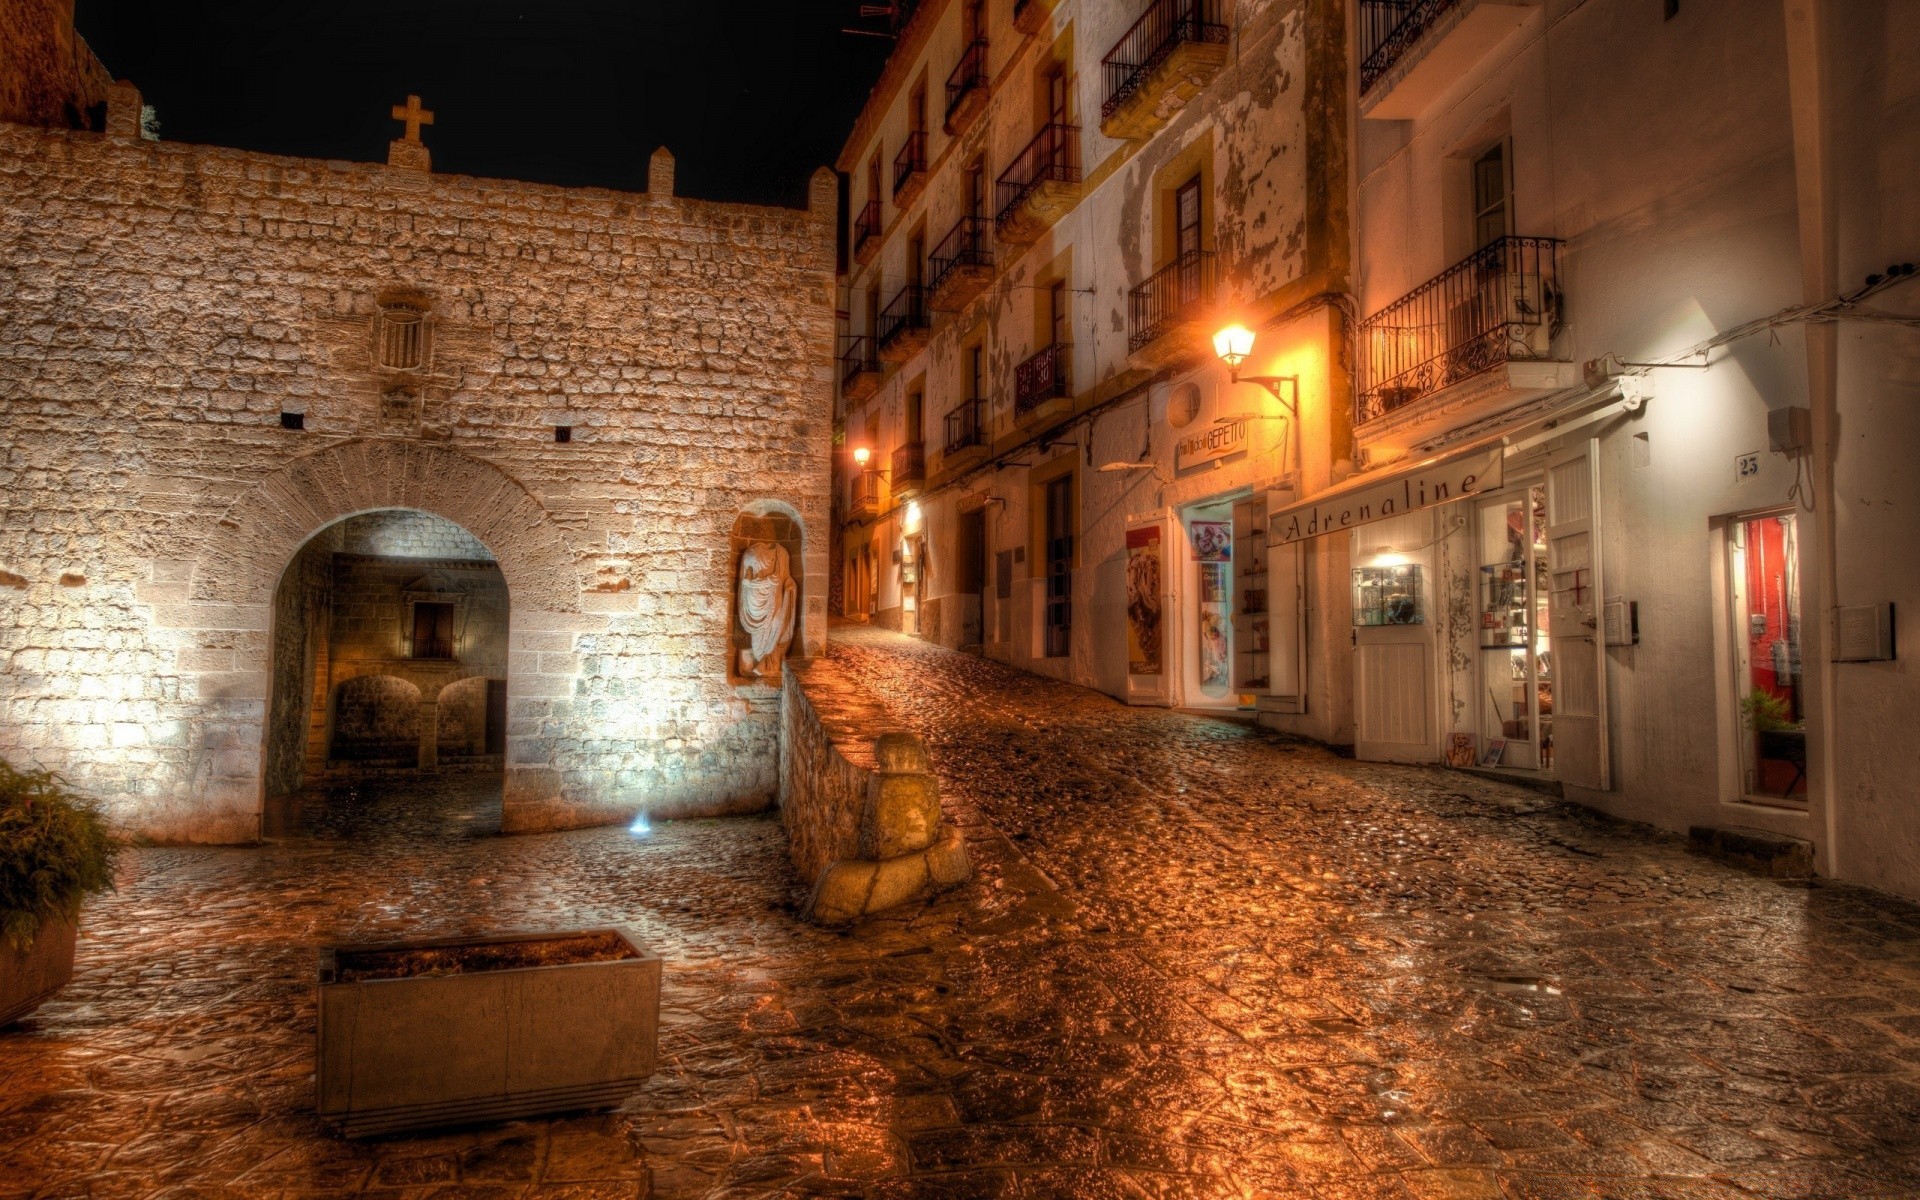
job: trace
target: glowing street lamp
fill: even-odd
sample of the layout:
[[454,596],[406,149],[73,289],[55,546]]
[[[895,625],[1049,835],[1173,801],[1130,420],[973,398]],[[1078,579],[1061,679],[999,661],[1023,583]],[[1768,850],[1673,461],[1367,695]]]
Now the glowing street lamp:
[[[1251,353],[1255,338],[1255,333],[1244,325],[1232,324],[1218,331],[1213,337],[1213,344],[1216,354],[1228,368],[1233,382],[1257,384],[1265,388],[1298,420],[1299,375],[1281,376],[1238,375],[1238,368]],[[1293,400],[1289,401],[1281,392],[1280,384],[1292,385]]]
[[857,465],[863,468],[866,467],[871,457],[871,450],[865,446],[858,446],[853,451],[853,457]]

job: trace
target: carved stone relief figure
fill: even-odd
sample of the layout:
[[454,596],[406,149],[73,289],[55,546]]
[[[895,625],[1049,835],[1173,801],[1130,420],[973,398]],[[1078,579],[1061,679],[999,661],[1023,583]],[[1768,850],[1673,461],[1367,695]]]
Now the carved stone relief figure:
[[781,666],[794,632],[797,589],[790,570],[790,554],[784,547],[768,542],[754,542],[743,552],[740,567],[736,617],[749,642],[737,652],[740,675],[776,684],[780,676]]

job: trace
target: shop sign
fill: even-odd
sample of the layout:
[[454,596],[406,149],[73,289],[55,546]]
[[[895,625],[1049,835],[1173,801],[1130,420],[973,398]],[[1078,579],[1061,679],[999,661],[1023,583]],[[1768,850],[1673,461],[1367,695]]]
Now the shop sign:
[[1215,424],[1185,435],[1176,444],[1176,471],[1184,470],[1197,465],[1222,458],[1246,448],[1247,432],[1247,421],[1243,419],[1223,424]]
[[1274,513],[1270,520],[1271,536],[1279,545],[1339,532],[1495,490],[1502,485],[1504,445],[1498,444],[1446,458],[1432,460],[1357,487],[1346,488]]

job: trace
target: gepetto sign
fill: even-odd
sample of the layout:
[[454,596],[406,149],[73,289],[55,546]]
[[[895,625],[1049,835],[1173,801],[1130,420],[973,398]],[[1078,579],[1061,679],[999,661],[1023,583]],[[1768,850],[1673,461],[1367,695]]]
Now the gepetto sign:
[[1270,538],[1281,544],[1336,533],[1375,521],[1387,519],[1497,489],[1502,483],[1504,445],[1495,445],[1447,458],[1436,459],[1384,475],[1380,480],[1347,486],[1273,514],[1270,520]]
[[1247,423],[1244,419],[1222,424],[1214,425],[1182,437],[1176,444],[1176,472],[1246,449]]

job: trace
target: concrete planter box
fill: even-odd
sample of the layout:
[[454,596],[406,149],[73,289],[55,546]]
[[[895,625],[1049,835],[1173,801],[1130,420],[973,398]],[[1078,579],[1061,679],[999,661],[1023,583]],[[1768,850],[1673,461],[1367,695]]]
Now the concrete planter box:
[[318,992],[318,1111],[351,1137],[615,1106],[640,1087],[655,1065],[661,963],[621,928],[329,948],[321,953]]
[[30,949],[23,952],[0,939],[0,1027],[4,1027],[29,1014],[71,980],[77,928],[74,923],[51,917],[41,923]]

